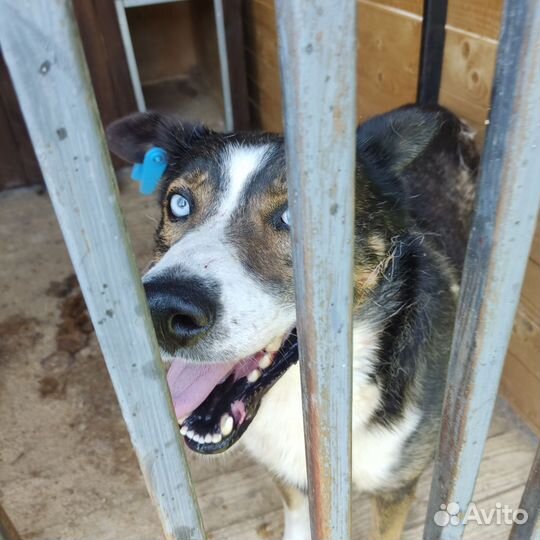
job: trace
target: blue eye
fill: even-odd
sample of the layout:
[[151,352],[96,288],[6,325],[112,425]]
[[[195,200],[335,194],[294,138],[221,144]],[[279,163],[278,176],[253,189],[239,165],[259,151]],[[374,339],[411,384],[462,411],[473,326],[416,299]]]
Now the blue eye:
[[174,194],[170,200],[170,209],[172,213],[175,217],[184,217],[188,216],[191,212],[190,204],[187,198],[179,194]]
[[283,213],[281,216],[281,219],[285,225],[290,226],[290,215],[288,207]]

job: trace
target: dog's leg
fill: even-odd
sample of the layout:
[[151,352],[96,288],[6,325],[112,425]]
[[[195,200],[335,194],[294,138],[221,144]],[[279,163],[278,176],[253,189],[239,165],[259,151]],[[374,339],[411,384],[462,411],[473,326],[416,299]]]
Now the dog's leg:
[[416,485],[416,481],[414,483],[395,491],[388,493],[380,494],[372,496],[372,527],[370,536],[370,540],[400,540],[414,496]]
[[303,492],[296,488],[276,480],[276,484],[281,494],[284,508],[284,529],[283,540],[311,540],[310,532],[309,511],[308,498]]

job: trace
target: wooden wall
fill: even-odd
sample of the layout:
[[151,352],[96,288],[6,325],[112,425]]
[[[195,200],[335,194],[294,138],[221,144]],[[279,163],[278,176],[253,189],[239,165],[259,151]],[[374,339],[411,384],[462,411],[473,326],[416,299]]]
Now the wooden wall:
[[197,64],[197,56],[195,42],[197,32],[192,20],[193,2],[179,2],[153,5],[134,8],[126,10],[134,49],[137,60],[140,78],[143,85],[176,78],[187,77]]
[[[422,15],[422,0],[358,0],[359,55],[357,69],[358,98],[357,103],[358,121],[415,99],[419,62]],[[493,75],[502,0],[449,0],[447,35],[440,101],[465,118],[477,129],[481,140],[490,100],[491,82]],[[250,86],[250,99],[254,116],[264,129],[281,130],[280,84],[276,45],[274,0],[247,0],[245,4],[246,24],[246,49]]]
[[[358,98],[357,103],[358,121],[415,100],[419,61],[423,0],[358,0],[358,19],[359,53],[357,69]],[[478,131],[478,141],[482,144],[489,109],[502,5],[502,0],[449,0],[446,43],[440,95],[440,102],[467,120]],[[540,228],[532,252],[501,386],[501,393],[534,430],[540,432]],[[280,84],[276,41],[274,0],[245,0],[246,52],[252,115],[261,128],[272,131],[282,131]]]

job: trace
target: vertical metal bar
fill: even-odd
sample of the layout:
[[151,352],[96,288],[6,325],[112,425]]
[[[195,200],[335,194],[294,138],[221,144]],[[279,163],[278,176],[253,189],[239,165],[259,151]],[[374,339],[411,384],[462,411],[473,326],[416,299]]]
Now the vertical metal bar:
[[226,36],[225,31],[224,15],[223,10],[223,0],[214,0],[214,7],[220,65],[222,92],[224,106],[225,126],[225,131],[232,131],[234,128],[233,111],[230,79]]
[[355,162],[356,6],[355,0],[278,0],[276,6],[285,119],[289,201],[291,211],[297,306],[297,324],[300,343],[305,432],[312,536],[314,540],[345,540],[350,538],[351,419],[352,283],[354,181]]
[[448,0],[424,0],[422,32],[421,37],[420,67],[418,80],[417,101],[420,105],[436,104],[438,101],[442,72],[444,52],[445,36],[445,27],[447,15],[447,4]]
[[510,535],[509,540],[540,540],[540,445],[539,445],[534,459],[520,504],[519,509],[525,511],[527,515],[526,521],[523,523],[514,522]]
[[491,115],[481,166],[476,212],[469,242],[454,333],[439,450],[434,472],[424,535],[425,540],[461,540],[464,530],[464,525],[440,527],[435,524],[433,519],[441,504],[457,503],[464,512],[471,500],[486,438],[533,235],[540,198],[540,184],[538,174],[540,167],[540,2],[536,0],[507,0],[505,10],[498,54]]
[[148,489],[158,509],[166,538],[172,540],[201,540],[205,537],[180,440],[178,427],[175,419],[145,298],[118,203],[116,182],[100,122],[80,39],[69,0],[0,0],[0,42],[73,264],[77,274]]
[[142,112],[146,111],[146,106],[136,59],[135,55],[128,22],[126,12],[126,7],[124,4],[124,0],[115,0],[115,6],[120,30],[126,56],[130,76],[138,110]]

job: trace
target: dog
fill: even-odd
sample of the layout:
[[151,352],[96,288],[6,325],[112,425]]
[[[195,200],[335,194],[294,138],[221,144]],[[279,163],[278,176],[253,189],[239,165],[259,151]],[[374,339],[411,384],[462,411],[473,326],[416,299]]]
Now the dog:
[[[167,378],[181,433],[189,449],[202,454],[219,454],[238,442],[273,473],[283,498],[285,514],[284,540],[310,540],[300,378],[296,333],[295,294],[287,190],[286,160],[283,136],[266,133],[221,133],[154,112],[134,114],[115,122],[106,130],[111,151],[130,163],[142,162],[146,152],[154,146],[166,150],[169,165],[158,187],[161,217],[155,238],[155,254],[143,281],[163,359],[168,368]],[[356,135],[355,223],[354,258],[352,477],[354,487],[372,496],[374,540],[399,540],[419,477],[432,458],[438,436],[459,282],[474,202],[478,158],[471,129],[445,108],[408,105],[371,119],[359,126]]]

